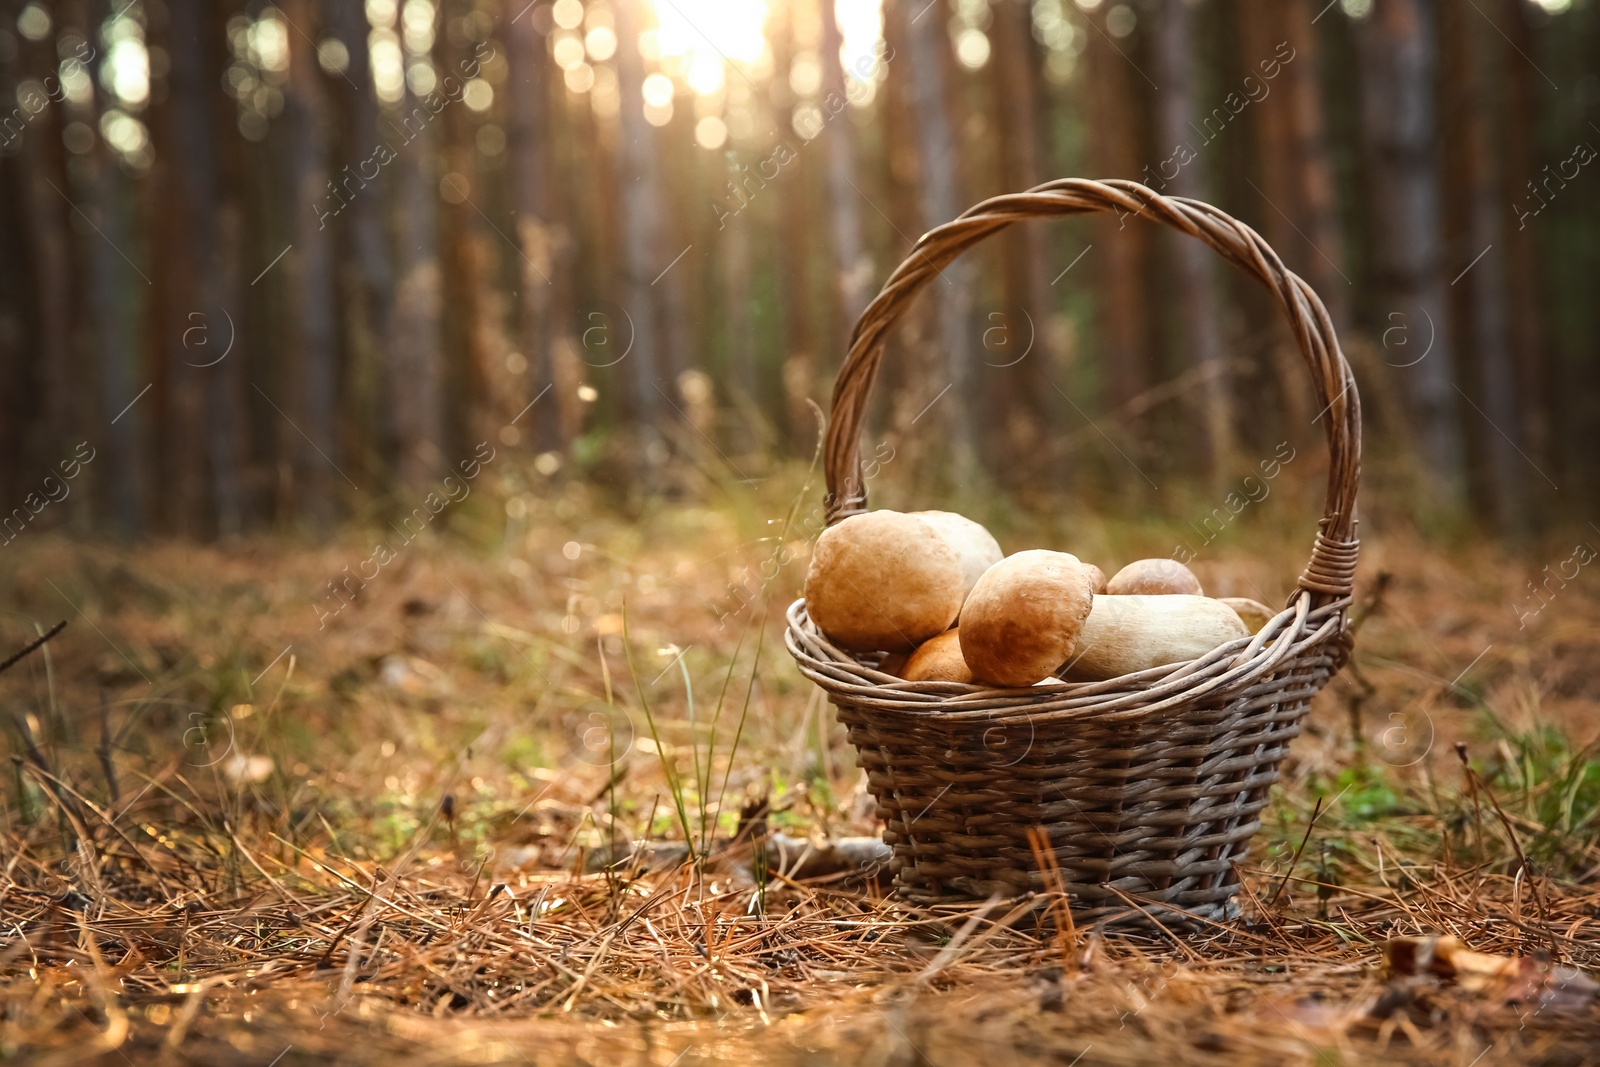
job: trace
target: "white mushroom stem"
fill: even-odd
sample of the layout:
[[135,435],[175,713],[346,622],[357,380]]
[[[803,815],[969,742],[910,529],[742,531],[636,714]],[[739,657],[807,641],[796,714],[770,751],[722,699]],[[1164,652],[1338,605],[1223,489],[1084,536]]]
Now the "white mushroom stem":
[[1105,680],[1163,665],[1184,662],[1203,656],[1224,643],[1248,636],[1248,629],[1229,606],[1202,596],[1169,594],[1165,595],[1097,595],[1080,634],[1074,660],[1069,663],[1066,677],[1077,682]]

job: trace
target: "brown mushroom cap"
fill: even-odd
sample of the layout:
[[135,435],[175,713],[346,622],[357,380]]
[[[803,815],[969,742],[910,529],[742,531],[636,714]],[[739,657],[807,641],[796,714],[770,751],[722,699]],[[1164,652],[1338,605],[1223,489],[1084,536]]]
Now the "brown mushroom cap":
[[1107,583],[1105,592],[1110,595],[1150,595],[1173,594],[1203,595],[1202,587],[1193,573],[1183,564],[1169,558],[1154,558],[1135,561],[1122,568]]
[[1217,599],[1235,611],[1252,635],[1258,633],[1279,612],[1252,598],[1238,597],[1223,597]]
[[840,648],[854,652],[882,651],[908,652],[927,639],[948,629],[961,609],[965,586],[957,551],[924,519],[892,511],[876,511],[850,517],[822,532],[815,546],[805,585],[806,606],[812,620]]
[[935,681],[968,683],[972,681],[972,675],[962,655],[959,640],[959,626],[938,635],[924,643],[911,655],[900,676],[909,681]]
[[962,654],[976,682],[1000,686],[1031,686],[1072,658],[1080,632],[1093,604],[1091,579],[1078,559],[1071,554],[1032,549],[1015,554],[989,568],[974,587],[962,609],[962,624],[958,631]]
[[962,567],[965,585],[964,593],[969,591],[985,571],[1003,558],[1004,554],[995,538],[980,524],[957,513],[942,511],[920,511],[911,514],[928,522],[955,550]]
[[1105,594],[1107,589],[1107,579],[1103,570],[1096,565],[1088,563],[1081,563],[1090,578],[1092,590],[1095,594]]

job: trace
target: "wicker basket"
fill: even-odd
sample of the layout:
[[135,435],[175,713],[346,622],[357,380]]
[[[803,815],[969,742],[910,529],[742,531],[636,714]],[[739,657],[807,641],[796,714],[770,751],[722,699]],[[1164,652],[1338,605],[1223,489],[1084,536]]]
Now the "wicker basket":
[[1322,302],[1252,229],[1204,202],[1164,197],[1132,181],[1061,180],[989,200],[924,236],[862,315],[837,381],[824,452],[829,524],[866,509],[858,445],[866,406],[889,330],[922,287],[962,251],[1020,219],[1111,211],[1158,220],[1202,241],[1266,284],[1287,316],[1313,378],[1331,455],[1325,510],[1310,559],[1286,608],[1255,636],[1230,643],[1200,659],[1103,682],[1018,689],[900,680],[833,646],[809,620],[803,599],[789,609],[786,643],[803,673],[826,691],[860,756],[884,826],[896,888],[907,900],[932,904],[1065,889],[1077,921],[1193,924],[1236,916],[1237,862],[1243,856],[1283,757],[1313,697],[1342,665],[1349,651],[1346,622],[1358,548],[1354,510],[1359,467],[1360,413],[1355,385]]

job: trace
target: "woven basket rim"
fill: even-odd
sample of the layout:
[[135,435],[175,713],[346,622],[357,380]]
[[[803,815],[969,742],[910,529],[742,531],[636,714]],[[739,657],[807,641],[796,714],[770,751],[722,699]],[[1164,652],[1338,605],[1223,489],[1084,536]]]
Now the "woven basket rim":
[[1134,721],[1178,710],[1200,697],[1221,698],[1267,679],[1284,664],[1329,641],[1343,640],[1349,597],[1312,609],[1312,596],[1304,592],[1253,636],[1227,643],[1196,659],[1161,666],[1106,681],[1088,682],[1059,681],[1052,685],[1008,688],[956,682],[906,681],[868,666],[831,643],[807,615],[803,598],[796,600],[787,611],[786,645],[804,675],[838,699],[871,706],[873,713],[915,721],[937,720],[942,723],[1051,723],[1090,718],[1107,721]]

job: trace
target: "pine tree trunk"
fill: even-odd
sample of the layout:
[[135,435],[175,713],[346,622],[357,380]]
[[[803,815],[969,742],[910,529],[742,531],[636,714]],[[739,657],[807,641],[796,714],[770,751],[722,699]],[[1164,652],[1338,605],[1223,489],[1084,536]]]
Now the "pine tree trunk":
[[[1506,224],[1511,343],[1517,375],[1517,392],[1521,403],[1520,420],[1529,458],[1559,484],[1563,479],[1559,442],[1563,397],[1553,386],[1552,353],[1544,327],[1547,294],[1543,279],[1544,273],[1531,220]],[[1539,115],[1537,75],[1527,58],[1535,53],[1525,0],[1501,0],[1498,10],[1492,9],[1497,26],[1503,27],[1507,38],[1495,40],[1504,88],[1503,158],[1507,195],[1513,204],[1525,203],[1539,169],[1536,134]]]
[[382,166],[378,146],[388,140],[380,128],[380,108],[373,83],[368,37],[370,28],[361,5],[335,1],[329,8],[334,33],[347,48],[348,64],[343,76],[328,82],[339,106],[341,166],[333,179],[349,203],[332,227],[341,259],[340,293],[344,294],[343,318],[349,369],[346,378],[350,395],[346,408],[355,414],[363,432],[351,443],[352,462],[345,470],[361,482],[375,482],[382,467],[383,416],[385,360],[381,351],[390,330],[395,278],[385,230],[385,208],[395,177]]
[[855,135],[848,102],[847,83],[840,51],[843,43],[834,2],[822,0],[822,102],[826,123],[819,136],[826,158],[826,183],[836,301],[835,351],[827,353],[820,366],[831,369],[844,359],[855,321],[870,299],[871,264],[866,252],[862,227],[862,194],[858,189]]
[[783,237],[784,254],[779,261],[779,286],[782,292],[786,345],[780,367],[784,439],[794,455],[810,457],[816,441],[816,423],[804,401],[812,397],[818,357],[818,306],[813,285],[812,263],[817,250],[813,228],[820,211],[817,204],[819,185],[814,179],[816,158],[803,153],[789,179],[795,191],[795,201],[776,212]]
[[[1456,366],[1457,358],[1448,305],[1450,282],[1441,230],[1440,186],[1435,144],[1437,47],[1434,0],[1386,0],[1357,25],[1357,42],[1363,62],[1361,83],[1363,131],[1370,181],[1370,235],[1382,307],[1403,317],[1412,339],[1404,354],[1410,365],[1397,367],[1391,376],[1409,395],[1431,484],[1443,503],[1459,502],[1464,479],[1464,452]],[[1421,359],[1410,353],[1432,330],[1431,347]]]
[[[300,517],[325,528],[334,519],[336,495],[347,483],[340,467],[343,455],[337,421],[341,389],[335,302],[333,250],[328,227],[336,222],[321,213],[338,208],[341,202],[330,185],[328,158],[330,123],[323,77],[314,45],[291,32],[289,80],[286,85],[285,114],[290,136],[290,188],[294,246],[286,258],[291,274],[297,324],[288,399],[272,398],[293,418],[293,427],[281,418],[278,437],[284,456],[294,456],[294,506]],[[290,0],[284,10],[289,19],[315,40],[322,31],[322,20],[310,0]]]
[[[747,207],[731,218],[724,216],[724,224],[716,234],[721,263],[721,287],[725,326],[725,384],[741,406],[757,404],[760,393],[751,303],[752,260],[749,231],[758,224],[753,207]],[[726,168],[734,183],[740,182],[741,174],[738,168]],[[753,439],[738,442],[741,450],[754,444]],[[741,192],[736,194],[735,205],[745,195]]]
[[1478,258],[1451,287],[1464,381],[1470,383],[1467,425],[1478,424],[1478,431],[1467,434],[1467,451],[1474,474],[1471,487],[1483,512],[1498,530],[1509,532],[1521,524],[1524,474],[1531,474],[1520,455],[1516,378],[1511,355],[1506,288],[1505,237],[1500,226],[1506,198],[1495,156],[1493,114],[1498,93],[1488,78],[1486,67],[1492,45],[1479,30],[1495,31],[1472,12],[1447,6],[1440,11],[1441,40],[1444,53],[1444,123],[1448,170],[1453,179],[1446,186],[1451,231],[1462,234],[1453,257],[1464,263]]
[[[1206,448],[1202,461],[1214,486],[1227,479],[1237,450],[1231,387],[1220,326],[1214,270],[1217,260],[1214,252],[1199,241],[1180,235],[1169,236],[1178,287],[1177,301],[1181,316],[1181,344],[1187,363],[1201,375],[1202,386],[1191,394],[1200,410],[1194,413],[1196,425],[1203,429]],[[1162,87],[1157,96],[1156,116],[1158,157],[1171,162],[1154,170],[1150,180],[1166,181],[1165,195],[1206,200],[1205,154],[1195,151],[1191,160],[1182,148],[1192,148],[1195,113],[1193,64],[1194,32],[1189,0],[1163,0],[1155,36],[1156,79]]]
[[[43,93],[39,85],[54,72],[57,60],[56,33],[41,41],[29,42],[13,37],[22,54],[23,68],[35,81],[30,101],[44,96],[42,107],[18,101],[10,106],[29,116],[21,126],[8,127],[20,167],[24,242],[20,254],[27,283],[24,289],[24,318],[30,325],[21,357],[30,367],[22,396],[21,425],[26,428],[18,458],[25,477],[40,469],[53,469],[60,456],[70,453],[69,438],[75,443],[74,396],[79,390],[74,374],[73,253],[70,194],[62,137],[66,104]],[[14,252],[0,251],[8,259]],[[17,100],[13,92],[4,99]],[[3,117],[13,118],[9,108]]]
[[[935,3],[913,15],[907,31],[908,51],[905,74],[917,126],[917,146],[920,159],[923,227],[926,231],[954,219],[965,207],[960,194],[955,134],[951,113],[948,64],[950,48],[945,26],[947,14],[942,3]],[[939,435],[950,445],[958,488],[970,485],[975,475],[974,438],[970,415],[973,358],[967,332],[971,311],[971,261],[959,259],[944,268],[927,288],[927,297],[936,302],[937,345],[941,355],[942,380],[930,382],[930,398],[947,388],[937,410],[930,413],[944,429]]]
[[473,0],[447,0],[439,5],[441,32],[435,44],[439,90],[447,101],[437,119],[442,134],[441,193],[445,202],[439,215],[443,294],[445,462],[470,453],[478,441],[492,438],[514,413],[496,403],[491,384],[494,379],[490,286],[491,234],[496,244],[495,253],[506,246],[484,220],[493,206],[476,165],[475,127],[461,94],[472,57],[472,44],[461,27],[470,24]]
[[[1151,385],[1147,307],[1143,292],[1149,224],[1132,218],[1120,219],[1115,213],[1096,217],[1093,246],[1082,265],[1098,280],[1097,304],[1099,351],[1107,388],[1101,402],[1118,407],[1134,399]],[[1143,180],[1134,80],[1140,76],[1105,34],[1103,11],[1094,11],[1084,16],[1097,22],[1088,32],[1087,49],[1090,114],[1090,150],[1097,176]]]
[[[1240,7],[1239,30],[1244,70],[1266,93],[1250,106],[1246,119],[1253,124],[1256,140],[1254,155],[1261,183],[1253,191],[1262,198],[1252,217],[1280,257],[1313,287],[1325,304],[1339,336],[1349,339],[1351,285],[1345,265],[1332,170],[1327,151],[1317,33],[1306,0],[1249,0]],[[1271,360],[1278,396],[1291,425],[1309,425],[1320,415],[1307,381],[1303,358],[1288,331],[1277,328],[1275,310]],[[1277,71],[1273,79],[1264,78],[1266,71]]]
[[1280,65],[1280,92],[1287,93],[1289,167],[1294,178],[1297,224],[1306,232],[1302,274],[1323,300],[1336,331],[1342,334],[1350,328],[1351,283],[1348,274],[1333,172],[1328,150],[1317,14],[1325,8],[1312,0],[1282,0],[1282,34],[1271,40],[1272,51],[1253,58],[1255,62],[1278,60],[1280,46],[1287,44],[1291,58]]
[[[150,288],[124,263],[116,249],[129,247],[128,207],[131,193],[109,146],[97,137],[93,148],[84,158],[80,188],[95,230],[88,235],[86,247],[93,339],[93,382],[98,394],[94,435],[105,442],[102,461],[106,465],[94,480],[108,519],[107,526],[119,536],[130,539],[143,529],[141,489],[144,474],[142,420],[138,405],[124,413],[124,409],[143,388],[144,380],[137,380],[137,311],[130,315],[128,307],[145,308]],[[94,79],[89,113],[96,126],[107,105],[106,90]],[[102,24],[112,15],[110,0],[101,0],[90,7],[96,25]]]
[[385,375],[397,453],[395,460],[401,483],[412,490],[430,481],[444,460],[442,364],[440,319],[442,292],[438,255],[438,175],[434,173],[435,120],[421,99],[407,90],[396,113],[384,125],[396,158],[399,207],[394,220],[398,278],[387,346],[388,369]]
[[[1049,381],[1058,361],[1055,295],[1049,270],[1048,243],[1054,222],[1037,219],[1014,226],[1005,236],[1005,283],[1008,304],[1023,310],[1021,321],[1012,321],[1011,307],[1006,310],[1007,350],[983,355],[986,361],[1003,365],[995,388],[989,390],[991,420],[1007,429],[1008,437],[998,442],[999,471],[1031,472],[1032,476],[1046,475],[1027,462],[1055,429],[1050,420],[1057,398]],[[1040,58],[1030,30],[1031,12],[1026,0],[998,0],[993,9],[994,122],[1002,145],[1002,192],[1020,192],[1051,178],[1041,161],[1039,70]],[[1049,470],[1058,474],[1068,465],[1054,464]]]
[[[518,248],[515,336],[527,362],[525,404],[554,383],[553,348],[556,326],[552,314],[555,291],[551,212],[549,208],[552,140],[549,134],[549,90],[551,59],[545,39],[535,30],[535,15],[522,0],[507,0],[502,10],[505,16],[507,149],[508,174]],[[539,451],[563,448],[557,398],[546,394],[521,422]]]
[[[632,325],[632,351],[616,370],[628,382],[629,411],[645,442],[656,440],[674,383],[663,380],[666,368],[655,288],[651,284],[669,264],[658,256],[663,225],[654,131],[642,113],[643,65],[636,47],[620,47],[617,54],[618,87],[622,101],[617,177],[624,260],[625,311]],[[619,41],[636,42],[642,23],[640,0],[621,0],[613,7]],[[619,343],[628,326],[612,324]]]

